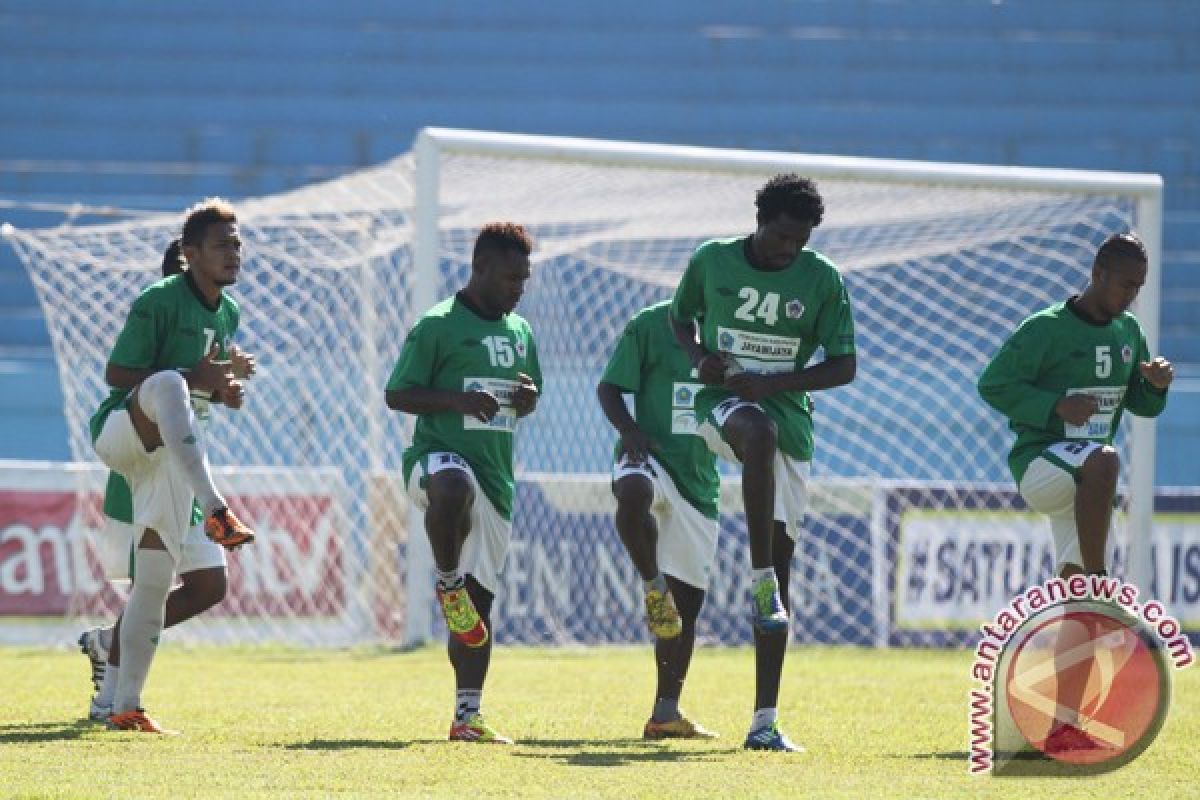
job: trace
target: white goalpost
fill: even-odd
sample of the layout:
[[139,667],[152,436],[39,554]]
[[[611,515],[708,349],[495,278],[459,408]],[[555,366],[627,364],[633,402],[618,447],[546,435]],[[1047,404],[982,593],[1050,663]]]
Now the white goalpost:
[[[275,550],[256,556],[255,569],[278,580],[249,584],[234,562],[234,596],[219,615],[182,626],[176,639],[341,644],[369,641],[422,641],[439,635],[424,530],[405,505],[397,472],[410,423],[382,407],[383,385],[408,328],[422,311],[465,284],[473,240],[482,224],[502,218],[526,224],[537,240],[532,278],[519,311],[533,324],[546,377],[545,397],[518,433],[514,539],[496,612],[496,640],[532,644],[646,641],[638,582],[613,528],[607,469],[614,437],[593,399],[596,382],[627,319],[640,308],[670,297],[692,250],[705,239],[752,232],[755,192],[772,174],[795,171],[818,181],[828,213],[811,242],[841,267],[855,308],[860,374],[851,386],[816,394],[816,445],[811,512],[798,546],[792,586],[796,641],[882,645],[962,643],[1018,586],[1044,576],[1049,539],[1044,523],[1021,509],[1004,463],[1012,435],[973,391],[978,371],[1022,318],[1083,288],[1096,247],[1110,233],[1135,227],[1148,246],[1152,265],[1136,309],[1152,347],[1157,343],[1162,183],[1153,175],[996,167],[686,147],[430,128],[419,132],[412,154],[337,180],[238,204],[248,259],[234,294],[242,305],[243,343],[262,363],[242,412],[213,421],[218,464],[259,468],[259,479],[237,484],[245,511],[278,525],[277,549],[291,541],[289,567]],[[95,225],[12,231],[9,237],[29,269],[48,319],[59,367],[75,460],[95,462],[82,425],[101,397],[103,363],[133,297],[155,277],[162,248],[181,224],[181,214],[152,214]],[[702,642],[747,643],[745,533],[737,471],[723,475],[720,558],[698,629]],[[1134,418],[1122,436],[1124,506],[1113,542],[1118,572],[1148,587],[1154,478],[1154,421]],[[73,603],[71,613],[92,618],[111,612],[112,598],[102,593]],[[81,525],[95,527],[95,489],[80,489]]]

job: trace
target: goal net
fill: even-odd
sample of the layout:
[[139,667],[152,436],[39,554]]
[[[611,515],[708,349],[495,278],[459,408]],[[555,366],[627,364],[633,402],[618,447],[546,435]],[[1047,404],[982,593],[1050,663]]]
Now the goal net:
[[[1158,254],[1158,179],[1117,174],[969,167],[427,130],[409,155],[328,183],[238,204],[246,258],[234,295],[243,309],[238,342],[260,359],[242,411],[214,414],[210,452],[234,507],[266,535],[231,557],[231,594],[219,608],[171,632],[174,640],[281,641],[323,645],[422,639],[441,634],[423,529],[410,518],[398,469],[412,420],[385,410],[382,387],[416,314],[466,284],[473,241],[483,223],[502,219],[523,222],[535,236],[534,272],[519,310],[533,325],[546,380],[543,399],[518,432],[514,537],[494,614],[499,643],[645,642],[640,583],[616,536],[608,475],[614,435],[596,404],[594,387],[626,322],[639,308],[670,297],[692,250],[707,238],[752,232],[755,191],[773,174],[789,170],[816,178],[828,211],[810,244],[840,265],[855,310],[859,371],[852,385],[817,394],[811,508],[796,550],[791,586],[795,641],[868,644],[962,643],[1019,588],[1049,576],[1052,555],[1045,523],[1023,511],[1004,463],[1012,435],[973,389],[980,369],[1024,316],[1082,289],[1097,245],[1112,232],[1138,227]],[[58,362],[73,457],[95,464],[85,422],[106,392],[102,369],[131,302],[156,277],[162,250],[181,227],[181,213],[132,215],[109,222],[10,232],[40,294]],[[748,553],[737,468],[724,468],[719,558],[698,630],[702,642],[748,643]],[[1152,427],[1127,425],[1122,438],[1124,507],[1112,538],[1118,573],[1140,557],[1126,532],[1145,523],[1152,484]],[[100,469],[77,471],[78,525],[98,550]],[[118,586],[73,597],[66,614],[91,619],[113,614],[122,595]],[[1151,286],[1142,299],[1143,320],[1153,336],[1158,300]]]

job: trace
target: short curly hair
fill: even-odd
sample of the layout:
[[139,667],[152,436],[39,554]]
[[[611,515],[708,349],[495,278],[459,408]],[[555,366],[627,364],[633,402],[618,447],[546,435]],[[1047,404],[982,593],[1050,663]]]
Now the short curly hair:
[[810,220],[814,229],[821,223],[824,212],[824,204],[815,182],[793,173],[775,175],[756,194],[757,220],[760,225],[765,224],[784,214],[799,220]]
[[519,252],[527,257],[531,254],[534,244],[533,239],[522,225],[511,222],[492,222],[483,226],[475,242],[472,258],[473,262],[484,252],[502,253],[507,252]]
[[1097,251],[1094,262],[1095,266],[1105,269],[1109,269],[1118,263],[1130,261],[1147,263],[1149,259],[1145,245],[1137,234],[1129,231],[1111,235],[1103,242]]
[[237,223],[236,211],[229,202],[219,197],[208,197],[189,209],[182,229],[181,242],[183,246],[200,246],[208,229],[211,225],[222,223]]

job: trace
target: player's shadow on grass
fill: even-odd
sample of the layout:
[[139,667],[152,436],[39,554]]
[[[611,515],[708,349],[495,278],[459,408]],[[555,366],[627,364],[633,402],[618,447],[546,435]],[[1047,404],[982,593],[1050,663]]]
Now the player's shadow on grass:
[[72,722],[53,722],[0,725],[0,745],[11,743],[31,743],[79,739],[85,732],[104,729],[91,721],[79,720]]
[[338,751],[360,749],[375,749],[398,750],[407,748],[414,744],[432,742],[440,742],[444,740],[416,740],[382,739],[315,739],[305,742],[296,742],[284,745],[282,749],[298,750]]
[[[740,752],[740,748],[731,748],[696,750],[676,750],[665,744],[648,742],[642,739],[572,739],[538,740],[518,740],[515,757],[556,760],[567,766],[606,767],[642,763],[713,761],[730,754]],[[550,752],[521,752],[525,748],[541,748]],[[592,751],[586,748],[601,748]]]
[[[1000,778],[1006,777],[1021,778],[1033,777],[1062,778],[1089,776],[1098,773],[1093,767],[1071,764],[1055,760],[1037,750],[1023,750],[994,756],[995,761],[1000,765],[998,769],[989,769],[987,773]],[[965,751],[949,751],[913,754],[895,754],[892,758],[901,759],[944,760],[966,762],[971,755]]]
[[945,751],[943,752],[937,752],[893,755],[893,758],[925,760],[955,760],[966,761],[970,754],[966,751]]

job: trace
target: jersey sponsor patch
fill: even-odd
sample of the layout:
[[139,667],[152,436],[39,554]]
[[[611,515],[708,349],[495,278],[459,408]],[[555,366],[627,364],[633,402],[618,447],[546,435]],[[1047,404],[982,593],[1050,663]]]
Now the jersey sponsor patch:
[[697,435],[698,421],[695,414],[695,398],[702,388],[704,384],[685,382],[674,382],[672,394],[671,434]]
[[428,471],[432,474],[437,472],[443,469],[455,467],[470,471],[470,467],[464,458],[456,453],[448,452],[440,452],[431,455],[429,459],[429,467]]
[[1067,437],[1075,439],[1106,439],[1112,437],[1114,416],[1123,399],[1125,387],[1104,386],[1068,389],[1066,395],[1089,394],[1098,399],[1098,409],[1084,425],[1074,425],[1064,422],[1064,432]]
[[495,397],[500,406],[499,410],[489,421],[484,422],[471,415],[463,415],[463,430],[483,430],[513,432],[516,428],[517,414],[512,405],[512,395],[518,385],[516,381],[486,377],[465,377],[463,381],[464,391],[484,391]]
[[744,331],[725,327],[718,327],[718,343],[721,350],[732,354],[745,371],[760,374],[770,374],[790,371],[794,369],[795,359],[802,342],[798,338]]

